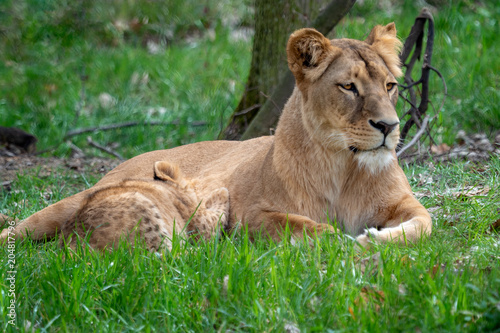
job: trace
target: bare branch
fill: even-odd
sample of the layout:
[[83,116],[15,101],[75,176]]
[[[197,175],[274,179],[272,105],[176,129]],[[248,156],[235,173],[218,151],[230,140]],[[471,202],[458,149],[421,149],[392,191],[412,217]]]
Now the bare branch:
[[413,138],[408,144],[404,146],[397,152],[397,156],[399,157],[403,152],[415,144],[420,138],[426,130],[428,124],[429,118],[428,114],[424,119],[419,130]]
[[248,113],[249,112],[253,111],[253,110],[261,107],[261,104],[255,104],[241,111],[234,114],[234,116],[240,116]]
[[405,86],[406,85],[400,85],[402,84],[398,85],[404,89],[400,90],[400,93],[403,92],[408,89],[412,87],[421,83],[423,82],[420,80],[416,81],[415,81]]
[[281,114],[281,109],[272,98],[264,93],[265,92],[260,91],[259,94],[260,94],[266,98],[271,102],[272,102],[278,115]]
[[[160,126],[179,125],[179,121],[174,121],[169,123],[163,122],[157,122],[151,121],[153,122],[130,122],[118,124],[113,124],[99,127],[85,128],[78,129],[72,130],[67,132],[64,138],[65,139],[78,135],[91,132],[104,131],[111,130],[119,128],[123,128],[137,126]],[[191,122],[189,125],[196,127],[199,126],[204,126],[208,123],[201,121]]]
[[448,91],[446,83],[444,78],[440,71],[435,68],[429,64],[427,64],[427,67],[436,73],[440,78],[442,82],[444,89],[444,96],[440,107],[437,112],[438,113],[441,111],[444,105],[444,103],[448,94]]
[[82,149],[81,149],[72,142],[68,140],[68,144],[73,151],[78,155],[83,156],[85,156],[85,154]]
[[88,144],[109,154],[114,156],[121,160],[124,160],[124,158],[118,153],[114,151],[95,142],[90,138],[92,137],[87,137],[87,140]]

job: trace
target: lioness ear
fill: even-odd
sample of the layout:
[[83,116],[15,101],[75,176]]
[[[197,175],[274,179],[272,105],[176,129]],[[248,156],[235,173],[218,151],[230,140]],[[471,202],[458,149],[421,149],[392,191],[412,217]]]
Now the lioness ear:
[[371,45],[372,47],[382,58],[391,72],[396,78],[402,75],[400,59],[399,58],[399,54],[402,44],[396,35],[396,28],[394,22],[392,22],[385,26],[378,25],[374,27],[365,41],[367,43]]
[[157,179],[165,181],[174,181],[178,180],[180,176],[180,172],[178,166],[165,161],[157,161],[154,165],[154,175],[155,179]]
[[333,56],[335,47],[332,46],[329,40],[316,30],[311,28],[305,28],[295,31],[290,37],[287,46],[287,55],[288,65],[295,77],[298,84],[304,80],[313,81],[321,75],[328,66],[329,61],[324,61]]

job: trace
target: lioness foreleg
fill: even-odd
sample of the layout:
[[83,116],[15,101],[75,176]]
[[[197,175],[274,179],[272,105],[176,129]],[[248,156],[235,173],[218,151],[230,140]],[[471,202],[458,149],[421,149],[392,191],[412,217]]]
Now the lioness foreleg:
[[325,232],[336,232],[336,229],[330,225],[316,222],[305,216],[294,214],[289,214],[278,212],[261,212],[255,220],[256,221],[263,221],[261,228],[257,228],[251,225],[251,230],[259,232],[262,227],[265,233],[275,240],[280,240],[287,227],[295,238],[303,239],[305,230],[306,235],[313,237],[315,234],[319,235]]
[[364,233],[355,239],[361,246],[366,247],[372,242],[398,242],[405,245],[409,242],[415,242],[424,235],[430,235],[432,228],[432,220],[427,210],[412,196],[408,196],[398,204],[395,209],[391,219],[382,225],[380,230],[374,228],[366,229]]

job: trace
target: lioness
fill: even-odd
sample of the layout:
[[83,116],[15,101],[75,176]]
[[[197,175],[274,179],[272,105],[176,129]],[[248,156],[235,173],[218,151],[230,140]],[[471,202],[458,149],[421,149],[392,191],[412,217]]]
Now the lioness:
[[[25,219],[14,229],[18,237],[29,236],[34,239],[54,235],[75,211],[91,191],[119,183],[126,178],[153,178],[153,170],[147,166],[159,160],[169,161],[179,165],[186,176],[201,179],[201,189],[206,193],[225,186],[230,194],[229,226],[234,226],[240,220],[252,234],[262,231],[277,240],[286,225],[300,238],[304,231],[310,233],[334,230],[328,222],[334,222],[345,232],[355,236],[358,243],[365,247],[372,241],[415,241],[425,234],[430,234],[432,224],[428,212],[413,196],[407,180],[396,159],[395,150],[399,137],[399,121],[394,107],[398,97],[397,77],[402,75],[397,51],[401,44],[397,38],[394,22],[384,26],[375,26],[365,41],[346,39],[330,40],[314,29],[301,29],[291,35],[286,48],[289,67],[295,76],[296,88],[283,110],[275,135],[240,142],[220,141],[195,143],[171,149],[145,153],[123,163],[107,174],[92,188],[60,201]],[[4,229],[1,237],[8,235]]]
[[205,200],[200,201],[200,197],[195,190],[195,182],[186,180],[182,177],[177,166],[167,162],[160,161],[154,164],[154,174],[155,180],[123,180],[119,184],[99,189],[87,196],[83,201],[80,208],[61,226],[62,236],[60,241],[61,245],[68,245],[75,249],[77,242],[75,234],[81,237],[94,249],[101,249],[111,248],[117,245],[121,237],[126,236],[132,243],[137,233],[145,242],[148,249],[156,251],[162,248],[172,249],[172,240],[173,234],[209,238],[222,229],[227,221],[229,206],[228,190],[223,187],[212,191]]

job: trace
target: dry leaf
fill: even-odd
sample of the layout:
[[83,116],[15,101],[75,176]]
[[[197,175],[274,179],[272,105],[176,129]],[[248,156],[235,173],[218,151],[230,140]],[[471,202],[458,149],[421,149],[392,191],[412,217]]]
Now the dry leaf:
[[451,215],[444,215],[442,216],[446,219],[443,223],[444,226],[453,226],[457,224],[457,222],[459,222],[461,218],[461,217],[466,213],[462,212],[460,213],[459,213]]
[[421,186],[429,184],[433,184],[434,182],[433,178],[427,173],[422,174],[422,173],[418,175],[419,181],[417,185],[417,186]]
[[414,196],[418,199],[422,199],[424,197],[432,197],[432,193],[429,191],[417,191],[419,192],[414,192]]
[[444,154],[450,151],[451,148],[446,143],[442,143],[442,144],[435,146],[437,145],[431,145],[430,149],[433,154],[440,154],[438,155]]
[[403,284],[399,284],[398,289],[399,294],[403,296],[406,295],[407,291],[406,292],[406,288]]
[[479,196],[486,196],[489,192],[490,188],[487,186],[482,187],[466,186],[459,192],[457,192],[453,193],[453,197],[454,196],[458,199],[466,200],[467,198]]
[[500,219],[498,219],[498,220],[490,225],[490,228],[491,230],[495,230],[500,231]]
[[364,258],[359,261],[359,267],[361,271],[362,274],[365,274],[367,268],[371,268],[370,273],[375,273],[373,272],[380,271],[381,273],[381,269],[379,269],[379,264],[381,261],[381,255],[379,251],[371,256]]
[[58,89],[57,85],[53,84],[48,84],[44,85],[44,90],[50,95],[51,95]]
[[400,260],[400,262],[404,265],[402,266],[406,266],[411,267],[413,262],[414,261],[416,260],[407,255],[404,255]]
[[436,273],[443,273],[446,267],[446,264],[435,264],[429,271],[429,273],[433,279],[436,275],[438,274]]
[[353,309],[351,309],[353,308],[349,306],[348,310],[351,315],[352,318],[355,319],[356,319],[354,313]]
[[375,289],[374,287],[370,286],[366,286],[361,289],[361,290],[360,294],[356,300],[355,299],[354,303],[356,306],[365,305],[372,303],[374,303],[374,307],[376,311],[380,310],[381,303],[382,305],[385,300],[385,295],[383,291]]
[[287,333],[299,333],[301,332],[299,328],[296,324],[288,322],[284,324],[284,331]]

